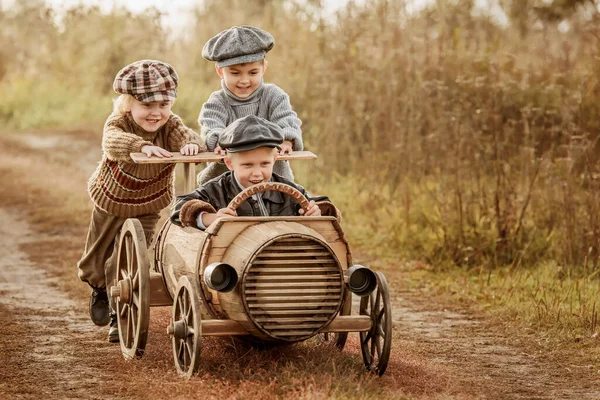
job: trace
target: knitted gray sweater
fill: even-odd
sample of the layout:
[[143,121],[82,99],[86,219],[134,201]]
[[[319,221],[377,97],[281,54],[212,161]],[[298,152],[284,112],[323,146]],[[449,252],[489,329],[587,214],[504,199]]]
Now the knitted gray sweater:
[[[222,89],[212,93],[207,102],[205,102],[201,110],[198,121],[201,131],[201,136],[205,139],[208,150],[212,152],[218,143],[219,136],[223,129],[237,119],[250,115],[253,115],[264,118],[280,126],[286,140],[292,141],[294,151],[303,150],[303,145],[301,131],[301,122],[292,108],[287,94],[280,88],[273,84],[263,84],[246,99],[241,99],[229,91],[222,80]],[[200,185],[228,170],[223,163],[209,163],[205,169],[198,174],[198,181]],[[288,161],[277,161],[274,166],[273,172],[278,174],[291,181],[295,180]]]

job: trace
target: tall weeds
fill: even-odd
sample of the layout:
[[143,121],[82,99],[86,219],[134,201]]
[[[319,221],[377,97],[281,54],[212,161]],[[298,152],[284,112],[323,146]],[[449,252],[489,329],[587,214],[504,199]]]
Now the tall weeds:
[[597,9],[581,9],[570,17],[568,32],[551,22],[532,24],[528,29],[502,28],[489,16],[472,11],[473,1],[442,0],[416,14],[407,14],[403,0],[368,0],[360,5],[351,2],[332,19],[324,17],[320,1],[208,0],[195,8],[193,22],[176,38],[160,25],[160,11],[154,10],[138,16],[119,8],[106,15],[95,7],[73,7],[58,23],[54,12],[40,0],[25,0],[0,13],[0,91],[0,118],[5,126],[19,128],[68,126],[90,122],[98,128],[110,109],[112,78],[122,66],[139,58],[157,58],[173,63],[181,77],[180,97],[174,108],[193,127],[202,103],[220,85],[213,66],[201,57],[202,44],[218,31],[237,24],[254,24],[272,32],[277,43],[270,55],[266,80],[285,88],[302,119],[306,146],[320,155],[320,160],[298,176],[300,181],[330,194],[343,209],[352,239],[388,256],[425,259],[437,266],[461,265],[489,269],[505,266],[524,268],[551,259],[584,275],[597,271],[600,253],[600,200],[598,163],[600,127],[600,18]]

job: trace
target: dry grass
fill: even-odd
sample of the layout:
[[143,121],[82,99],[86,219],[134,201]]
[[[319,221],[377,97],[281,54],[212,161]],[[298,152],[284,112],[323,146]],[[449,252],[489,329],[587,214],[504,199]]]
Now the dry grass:
[[[110,384],[100,390],[92,389],[88,392],[128,398],[146,398],[149,392],[160,398],[225,398],[229,399],[256,398],[304,398],[309,399],[342,398],[377,399],[381,398],[440,399],[454,398],[456,393],[462,393],[460,399],[469,398],[469,389],[451,380],[447,369],[430,365],[419,355],[404,347],[396,336],[388,369],[384,377],[379,378],[365,371],[356,337],[352,336],[344,352],[324,347],[315,341],[267,350],[257,350],[239,343],[217,338],[205,338],[202,347],[202,362],[199,374],[185,383],[178,377],[173,366],[171,344],[165,332],[171,312],[169,308],[153,308],[150,319],[151,325],[145,357],[138,362],[125,362],[114,345],[99,345],[98,340],[104,341],[106,331],[100,330],[94,334],[86,333],[70,344],[70,356],[98,373],[100,380],[111,374]],[[14,135],[4,135],[1,140],[6,156],[0,163],[0,179],[3,189],[0,206],[23,211],[36,236],[35,244],[22,246],[33,262],[56,278],[53,284],[82,304],[78,312],[86,313],[89,288],[77,279],[75,264],[81,254],[90,211],[90,204],[85,191],[77,188],[85,187],[91,165],[79,165],[89,152],[95,153],[95,140],[81,132],[54,133],[67,143],[79,143],[79,149],[68,145],[32,152],[32,143]],[[7,364],[0,372],[12,385],[0,389],[9,394],[52,397],[56,387],[44,370],[37,371],[35,379],[24,377],[19,369],[10,369]],[[11,324],[11,328],[3,333],[10,365],[18,365],[18,349],[24,347],[23,340],[35,340],[35,335],[42,334],[21,323]],[[0,306],[0,321],[8,322],[12,317]],[[31,173],[36,161],[43,159],[39,164],[45,175]]]
[[[181,75],[180,97],[174,108],[192,126],[204,99],[220,86],[212,65],[201,58],[199,45],[220,30],[236,24],[253,24],[273,32],[278,44],[270,54],[266,80],[285,88],[304,122],[305,144],[321,156],[317,164],[297,166],[298,180],[312,190],[329,194],[345,213],[345,225],[354,244],[380,258],[415,260],[434,266],[436,280],[457,274],[485,285],[468,285],[470,298],[498,307],[528,323],[553,331],[555,323],[577,335],[596,331],[594,291],[600,278],[600,192],[598,158],[600,131],[600,15],[596,2],[586,2],[570,14],[561,9],[570,30],[561,30],[557,21],[537,20],[534,12],[513,9],[513,25],[504,29],[487,16],[471,11],[469,1],[443,0],[417,14],[407,15],[402,0],[367,0],[363,6],[351,3],[332,20],[322,20],[318,2],[272,1],[210,0],[196,7],[194,23],[182,38],[168,38],[158,21],[159,11],[135,17],[121,9],[105,15],[96,8],[74,7],[58,27],[51,11],[32,1],[19,2],[11,11],[0,12],[0,91],[0,121],[15,128],[80,126],[90,121],[97,130],[110,109],[112,76],[124,65],[139,58],[160,58],[172,63]],[[32,219],[45,231],[65,229],[64,219],[50,204],[66,204],[78,228],[72,252],[82,243],[87,222],[87,198],[69,195],[70,178],[53,182],[56,195],[44,188],[45,179],[39,174],[27,199],[28,205],[44,197],[48,205],[34,209]],[[30,166],[17,160],[0,177],[8,179],[25,175]],[[16,180],[3,200],[10,201],[23,183]],[[43,171],[54,176],[63,162],[55,159],[55,171]],[[457,293],[448,285],[448,293]]]

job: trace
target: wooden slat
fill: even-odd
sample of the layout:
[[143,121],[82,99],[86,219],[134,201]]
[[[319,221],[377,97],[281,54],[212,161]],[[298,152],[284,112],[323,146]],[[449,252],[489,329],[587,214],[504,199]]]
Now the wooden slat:
[[255,295],[266,294],[286,294],[288,293],[292,295],[305,296],[315,294],[339,294],[340,292],[339,288],[334,288],[330,289],[249,289],[244,292],[248,295],[257,294]]
[[273,264],[331,264],[336,262],[330,258],[323,259],[301,260],[255,260],[252,264],[268,265]]
[[313,323],[291,324],[287,325],[279,324],[272,324],[263,324],[264,328],[269,331],[276,331],[275,333],[279,336],[279,330],[301,329],[305,329],[309,331],[313,330],[314,328],[318,328],[322,326],[322,323]]
[[292,246],[278,245],[279,241],[266,248],[263,252],[264,253],[272,251],[281,251],[296,250],[300,251],[311,250],[318,250],[323,249],[323,246],[319,245],[306,245]]
[[239,323],[233,320],[201,320],[202,331],[202,335],[211,336],[217,336],[240,335],[247,335],[248,331],[242,327]]
[[[331,286],[331,289],[333,289],[341,286],[341,283],[337,281],[332,281],[328,282],[291,282],[277,283],[277,287],[302,287],[306,286],[315,287],[323,287],[323,286],[327,287]],[[247,287],[268,287],[270,288],[274,286],[274,283],[259,283],[255,282],[249,283],[248,282],[244,285]]]
[[[272,302],[281,301],[287,301],[291,300],[298,299],[298,295],[291,295],[289,296],[264,296],[250,297],[246,297],[248,303],[260,301],[260,302],[267,301],[274,301]],[[307,298],[314,301],[319,300],[327,300],[338,299],[341,297],[338,295],[324,295],[322,296],[308,296]]]
[[324,248],[321,249],[324,251],[314,252],[309,252],[301,251],[280,253],[282,252],[275,252],[269,251],[273,248],[269,247],[261,252],[258,258],[260,259],[265,258],[293,257],[301,257],[324,256],[329,256],[330,253]]
[[368,331],[371,327],[371,320],[370,316],[364,315],[356,315],[354,316],[339,316],[334,319],[328,326],[321,331],[321,333],[332,332],[349,332]]
[[257,281],[255,280],[266,281],[289,281],[304,280],[308,281],[323,280],[339,280],[340,278],[339,274],[333,275],[264,275],[256,276],[248,273],[246,283]]
[[[190,156],[183,155],[178,152],[171,152],[172,157],[166,158],[160,158],[155,156],[149,157],[144,153],[136,153],[131,153],[129,154],[134,163],[145,164],[176,163],[192,163],[213,162],[217,162],[223,159],[223,156],[214,154],[213,152],[202,152],[196,155]],[[278,160],[300,160],[315,159],[318,157],[315,154],[309,151],[294,151],[293,153],[278,156]]]
[[300,321],[313,322],[311,321],[320,322],[325,322],[330,318],[326,317],[303,317],[301,318],[256,318],[255,321],[258,322],[272,322],[283,323],[292,322],[292,323]]
[[[295,310],[302,311],[309,307],[334,307],[338,305],[338,302],[317,302],[313,303],[310,302],[306,303],[286,303],[264,304],[249,304],[248,307],[251,308],[272,309],[276,309],[287,308],[293,311]],[[306,310],[309,311],[313,310]]]
[[289,337],[296,336],[303,337],[307,335],[312,333],[312,330],[307,330],[309,331],[295,331],[281,332],[277,332],[277,336],[282,337],[284,336]]
[[286,267],[282,268],[267,267],[263,268],[252,268],[250,273],[269,273],[267,272],[275,273],[295,273],[299,272],[304,273],[312,272],[333,273],[339,273],[339,269],[332,267]]
[[325,314],[329,315],[333,313],[331,309],[326,310],[299,310],[295,311],[289,310],[258,310],[252,311],[252,315],[262,315],[266,314],[271,315],[290,315],[311,314],[309,315],[318,314]]

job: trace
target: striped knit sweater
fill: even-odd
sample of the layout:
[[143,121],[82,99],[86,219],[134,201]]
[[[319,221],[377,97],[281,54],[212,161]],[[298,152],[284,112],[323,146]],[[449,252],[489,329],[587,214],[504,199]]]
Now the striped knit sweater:
[[186,127],[178,116],[173,114],[164,126],[155,132],[147,132],[134,121],[130,113],[123,115],[113,112],[105,123],[102,142],[103,154],[102,160],[90,179],[88,185],[89,194],[95,205],[110,214],[128,218],[157,212],[170,205],[174,194],[174,173],[175,164],[134,164],[130,157],[130,152],[140,152],[144,145],[156,145],[173,152],[179,151],[186,143],[197,143],[202,150],[203,142],[196,132]]
[[[301,121],[291,107],[289,96],[280,88],[273,84],[263,84],[247,98],[241,99],[228,90],[223,81],[221,81],[222,89],[212,93],[208,100],[202,107],[198,121],[201,128],[201,136],[205,139],[208,150],[212,152],[218,143],[219,136],[224,129],[235,120],[249,115],[253,115],[264,118],[280,126],[286,140],[292,141],[294,151],[303,150],[303,145],[301,127]],[[218,176],[227,171],[225,164],[210,163],[198,176],[198,183],[202,184],[213,178]],[[288,161],[277,161],[274,166],[274,172],[291,181],[295,180]]]

